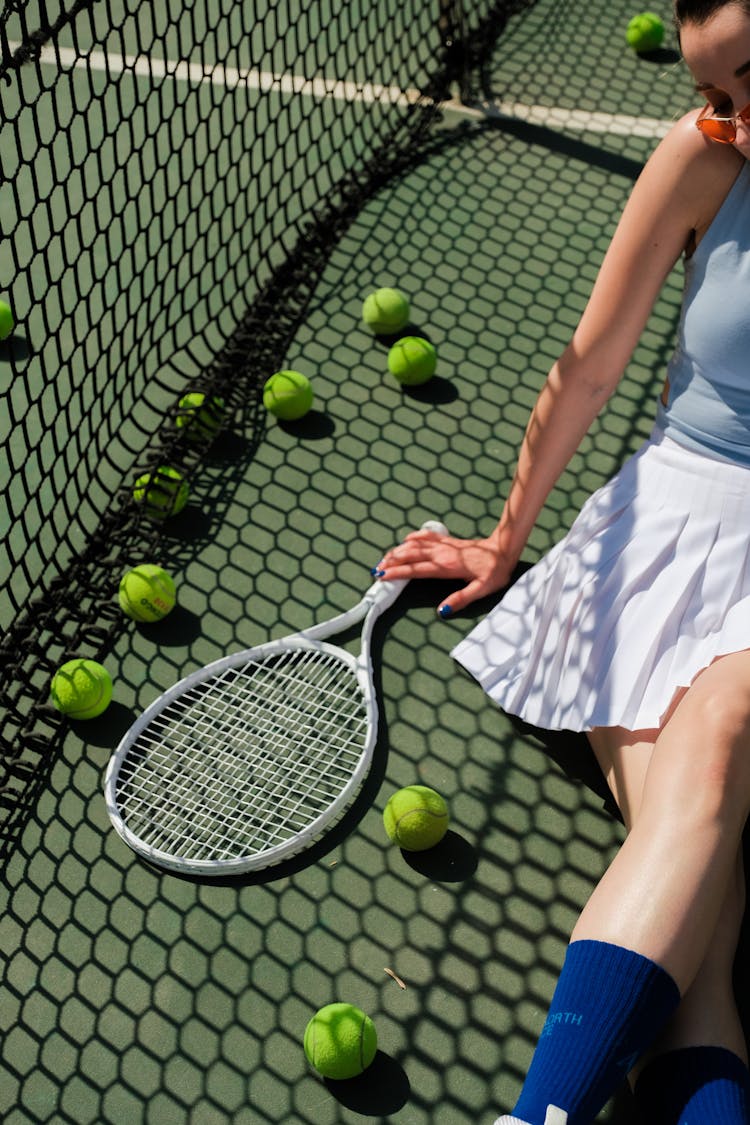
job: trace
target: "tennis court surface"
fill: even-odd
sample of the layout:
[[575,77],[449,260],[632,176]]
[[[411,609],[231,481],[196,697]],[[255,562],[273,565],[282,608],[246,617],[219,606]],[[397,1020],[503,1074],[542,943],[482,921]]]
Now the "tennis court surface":
[[[102,792],[108,757],[137,715],[175,680],[211,660],[322,620],[358,601],[384,548],[427,519],[441,518],[456,535],[490,530],[499,514],[532,400],[575,324],[630,186],[660,135],[694,98],[669,29],[661,50],[639,58],[623,40],[631,9],[621,0],[588,6],[582,34],[580,6],[567,0],[362,4],[331,0],[171,2],[40,0],[0,4],[1,298],[13,304],[17,330],[0,347],[0,657],[0,838],[3,856],[0,1114],[4,1122],[330,1125],[369,1118],[413,1125],[475,1125],[512,1106],[541,1026],[572,923],[621,835],[591,786],[567,774],[531,735],[521,734],[452,663],[450,649],[489,607],[482,603],[447,623],[435,616],[443,584],[413,582],[378,627],[375,642],[381,732],[366,785],[344,820],[301,856],[266,871],[220,882],[177,877],[140,861],[111,829]],[[670,279],[620,388],[549,500],[524,556],[529,563],[563,534],[583,500],[646,436],[675,328],[681,277]],[[301,1035],[315,1009],[339,999],[361,1006],[375,1021],[380,1051],[363,1077],[344,1083],[322,1081],[305,1062]],[[417,391],[403,391],[387,373],[387,347],[361,324],[362,301],[374,288],[391,284],[410,296],[412,327],[437,347],[437,375]],[[435,787],[450,803],[451,830],[436,850],[408,855],[387,842],[381,815],[392,792],[413,782]],[[102,661],[114,679],[114,702],[100,718],[71,724],[48,705],[54,668],[76,654]],[[160,562],[177,581],[178,607],[157,626],[123,618],[115,597],[122,572],[141,561]],[[167,463],[189,481],[189,501],[180,515],[156,523],[131,499],[135,478]],[[261,399],[265,378],[285,367],[308,374],[316,393],[312,412],[294,425],[266,416]],[[175,424],[175,403],[190,390],[222,397],[227,417],[219,439],[191,441]],[[624,1093],[600,1115],[599,1125],[631,1122]]]

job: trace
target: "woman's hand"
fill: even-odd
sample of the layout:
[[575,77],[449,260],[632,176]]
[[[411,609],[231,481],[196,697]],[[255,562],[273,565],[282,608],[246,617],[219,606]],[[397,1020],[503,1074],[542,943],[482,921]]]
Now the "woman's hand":
[[388,551],[373,572],[373,576],[387,580],[422,578],[465,580],[465,585],[450,595],[438,608],[439,615],[445,618],[479,598],[501,589],[509,584],[515,561],[506,558],[494,539],[459,539],[431,530],[419,530],[408,535],[402,543]]

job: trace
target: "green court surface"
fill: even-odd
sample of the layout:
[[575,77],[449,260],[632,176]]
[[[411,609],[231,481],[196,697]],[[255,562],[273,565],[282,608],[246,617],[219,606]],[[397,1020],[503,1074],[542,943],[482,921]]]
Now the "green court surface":
[[[5,1125],[51,1122],[175,1125],[331,1125],[371,1119],[410,1125],[486,1125],[512,1106],[542,1024],[570,929],[622,833],[592,789],[554,763],[534,738],[520,734],[453,662],[449,651],[490,606],[480,604],[446,623],[434,614],[447,586],[414,581],[378,628],[376,648],[382,728],[370,775],[350,814],[308,852],[276,869],[219,885],[163,873],[140,862],[110,829],[101,786],[109,754],[139,711],[181,675],[217,657],[303,627],[356,602],[384,548],[428,518],[442,518],[457,535],[489,531],[500,512],[529,410],[549,366],[570,337],[623,202],[655,137],[576,123],[550,125],[448,112],[424,158],[371,199],[333,249],[285,363],[310,375],[317,393],[312,414],[294,426],[268,419],[257,444],[241,414],[196,476],[188,508],[167,530],[159,560],[177,580],[179,606],[162,624],[125,629],[105,661],[115,680],[115,701],[104,717],[72,726],[47,787],[3,873],[0,942],[5,962],[0,997],[0,1115]],[[557,78],[572,47],[569,26],[555,33],[555,3],[532,8],[535,50],[524,49],[524,31],[491,78],[496,95],[523,103],[666,121],[691,105],[691,90],[678,63],[640,60],[620,44],[625,4],[608,4],[573,77]],[[674,335],[681,277],[670,278],[620,388],[551,496],[523,557],[529,563],[562,535],[586,496],[646,437]],[[380,1039],[377,1059],[361,1079],[325,1083],[308,1068],[302,1049],[304,1026],[317,1008],[337,999],[356,1003],[372,1016]],[[395,283],[412,298],[412,321],[438,348],[438,375],[419,391],[403,392],[386,372],[386,349],[360,322],[361,301],[372,288]],[[391,792],[414,781],[435,787],[451,805],[451,830],[432,852],[408,855],[387,842],[381,816]],[[600,1125],[632,1122],[625,1094],[599,1115]],[[578,743],[570,742],[571,774],[586,770]]]

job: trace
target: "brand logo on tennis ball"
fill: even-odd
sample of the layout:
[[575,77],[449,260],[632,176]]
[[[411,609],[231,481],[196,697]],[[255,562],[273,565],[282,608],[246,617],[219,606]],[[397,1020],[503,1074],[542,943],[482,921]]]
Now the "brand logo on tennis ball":
[[176,603],[176,594],[174,581],[166,571],[157,564],[141,564],[124,573],[119,586],[118,598],[120,606],[124,613],[137,621],[152,622],[160,620],[172,611]]
[[158,596],[154,596],[150,599],[144,598],[140,598],[140,604],[147,612],[158,613],[163,616],[171,610],[171,605]]

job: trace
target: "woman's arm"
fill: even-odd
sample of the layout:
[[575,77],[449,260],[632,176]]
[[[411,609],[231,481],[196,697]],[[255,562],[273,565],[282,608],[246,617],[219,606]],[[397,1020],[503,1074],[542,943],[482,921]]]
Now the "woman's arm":
[[569,345],[552,367],[531,414],[520,451],[516,472],[498,525],[487,539],[441,539],[432,532],[415,532],[385,556],[380,568],[387,580],[408,577],[443,577],[465,579],[468,584],[444,602],[453,611],[507,584],[544,503],[592,423],[617,386],[646,323],[664,281],[687,244],[704,233],[742,165],[742,158],[729,146],[710,144],[694,127],[694,112],[679,121],[655,150],[636,183],[604,259],[585,310]]

